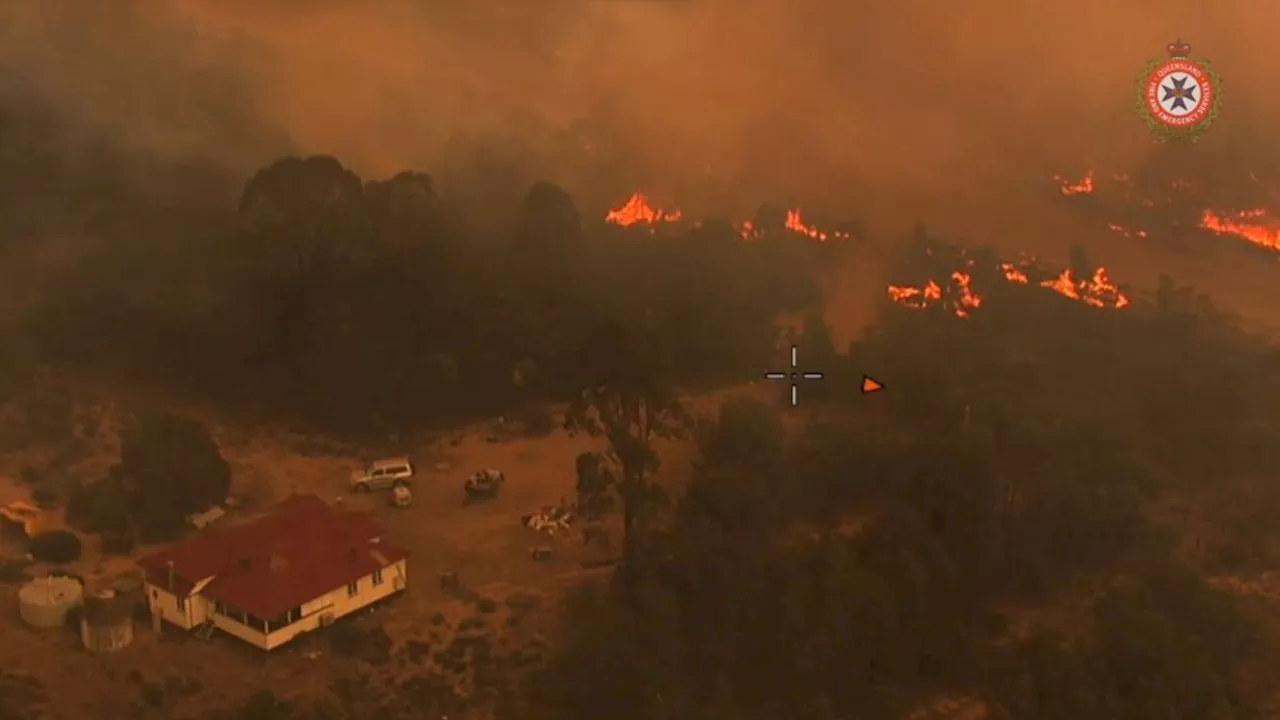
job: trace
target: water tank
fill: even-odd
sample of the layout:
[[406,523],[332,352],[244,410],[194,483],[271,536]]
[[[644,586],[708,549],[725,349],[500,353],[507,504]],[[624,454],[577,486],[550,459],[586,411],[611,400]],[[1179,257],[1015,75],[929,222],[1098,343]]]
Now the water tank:
[[146,598],[142,575],[124,575],[117,578],[111,583],[110,587],[118,597],[128,601],[132,605],[146,605]]
[[49,628],[60,627],[66,624],[69,613],[82,605],[83,599],[83,589],[79,580],[73,578],[57,576],[50,576],[33,580],[19,590],[18,597],[20,615],[25,622],[31,626],[39,628]]
[[132,616],[133,600],[112,590],[104,590],[84,598],[84,611],[81,615],[81,639],[86,649],[94,653],[107,653],[114,652],[128,646],[133,641],[134,631]]

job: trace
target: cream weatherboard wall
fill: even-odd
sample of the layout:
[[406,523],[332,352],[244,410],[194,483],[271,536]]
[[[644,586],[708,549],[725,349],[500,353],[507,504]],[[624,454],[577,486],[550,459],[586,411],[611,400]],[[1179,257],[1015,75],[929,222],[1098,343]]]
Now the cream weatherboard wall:
[[257,630],[234,619],[214,612],[213,617],[214,626],[232,636],[265,650],[270,649],[267,644],[266,636],[264,632]]
[[158,586],[146,582],[149,609],[153,616],[157,615],[165,621],[185,629],[190,629],[195,626],[191,621],[189,602]]
[[309,603],[303,605],[302,617],[297,621],[272,632],[266,636],[265,649],[276,649],[303,633],[309,632],[362,608],[386,598],[407,586],[407,572],[405,560],[400,560],[372,574],[358,579],[350,585],[337,588]]
[[212,604],[203,596],[196,594],[211,582],[213,577],[204,579],[193,586],[192,596],[179,596],[162,587],[146,582],[149,610],[154,615],[159,615],[163,620],[187,630],[197,627],[208,619],[211,613]]
[[[158,614],[163,620],[187,630],[197,627],[211,618],[216,627],[231,635],[260,648],[268,650],[280,647],[301,634],[315,630],[357,610],[384,599],[407,586],[407,569],[405,560],[401,560],[305,603],[301,607],[301,617],[295,622],[268,633],[213,611],[213,603],[201,595],[193,595],[184,599],[176,597],[162,588],[148,584],[149,605],[153,614]],[[208,584],[208,580],[196,584],[195,589],[201,589]]]

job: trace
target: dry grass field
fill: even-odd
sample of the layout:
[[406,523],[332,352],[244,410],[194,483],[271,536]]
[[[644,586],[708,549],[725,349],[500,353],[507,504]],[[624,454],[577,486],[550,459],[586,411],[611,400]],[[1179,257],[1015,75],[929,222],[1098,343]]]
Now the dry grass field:
[[[305,704],[320,702],[350,709],[384,692],[439,692],[444,684],[466,692],[472,676],[462,666],[478,653],[530,659],[545,645],[540,635],[554,620],[557,600],[567,588],[591,576],[606,577],[605,571],[585,569],[582,562],[607,558],[613,550],[584,543],[577,529],[551,536],[523,527],[520,516],[575,497],[574,460],[579,453],[602,448],[601,439],[558,431],[539,438],[495,437],[495,423],[463,429],[436,438],[359,448],[285,432],[223,427],[206,414],[196,413],[211,426],[233,470],[233,493],[243,504],[219,523],[236,523],[292,493],[313,493],[330,502],[373,512],[386,526],[390,536],[410,550],[408,591],[377,608],[269,655],[219,635],[206,642],[167,626],[158,637],[146,623],[138,622],[133,645],[111,656],[97,657],[82,649],[75,631],[31,629],[18,618],[16,595],[20,582],[0,583],[0,694],[29,693],[25,702],[64,718],[199,717],[241,703],[256,690],[266,689]],[[29,497],[30,487],[18,479],[26,468],[44,469],[47,483],[100,478],[118,455],[113,410],[105,403],[84,412],[96,416],[92,431],[74,441],[75,450],[29,446],[0,454],[0,503]],[[370,458],[407,453],[418,466],[410,508],[392,508],[388,493],[347,494],[345,485],[348,472]],[[153,548],[138,548],[132,557],[103,557],[93,538],[86,538],[86,555],[70,570],[90,578],[130,573],[133,558]],[[689,441],[662,441],[660,482],[677,489],[689,474],[695,451]],[[503,469],[508,479],[501,493],[489,502],[464,503],[463,481],[471,471],[489,467]],[[744,393],[777,399],[770,386],[759,384],[695,398],[691,407],[700,415],[713,415],[726,395]],[[353,629],[382,639],[357,657],[337,649],[333,635],[351,636]],[[452,571],[474,596],[466,601],[440,588],[439,577]],[[25,552],[20,538],[8,537],[0,547],[0,557],[15,559]],[[547,544],[555,549],[549,561],[534,561],[530,548]],[[45,528],[63,525],[56,508],[44,520]],[[36,566],[26,572],[39,575],[49,569]]]

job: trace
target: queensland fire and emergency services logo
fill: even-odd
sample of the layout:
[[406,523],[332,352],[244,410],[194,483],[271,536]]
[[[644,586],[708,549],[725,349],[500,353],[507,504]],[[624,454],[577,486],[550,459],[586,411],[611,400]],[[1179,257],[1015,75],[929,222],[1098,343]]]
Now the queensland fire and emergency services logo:
[[1195,141],[1215,120],[1219,111],[1221,82],[1206,61],[1191,59],[1191,45],[1179,41],[1166,46],[1167,57],[1149,62],[1145,74],[1138,84],[1137,107],[1159,141],[1182,139]]

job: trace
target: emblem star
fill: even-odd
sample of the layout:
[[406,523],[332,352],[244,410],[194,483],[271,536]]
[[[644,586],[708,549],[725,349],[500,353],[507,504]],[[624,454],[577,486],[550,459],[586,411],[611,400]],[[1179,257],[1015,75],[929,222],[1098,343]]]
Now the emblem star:
[[1197,88],[1193,86],[1189,88],[1185,86],[1190,78],[1184,75],[1180,78],[1170,78],[1171,85],[1166,85],[1161,87],[1165,94],[1161,103],[1171,100],[1170,109],[1188,110],[1187,101],[1196,102],[1195,92]]

